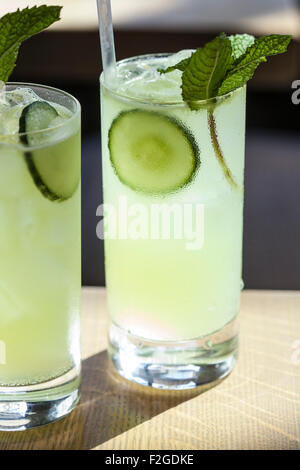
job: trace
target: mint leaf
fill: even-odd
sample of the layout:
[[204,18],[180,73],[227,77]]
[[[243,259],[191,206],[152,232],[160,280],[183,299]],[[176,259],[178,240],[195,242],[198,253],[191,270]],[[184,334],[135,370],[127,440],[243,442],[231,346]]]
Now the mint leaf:
[[243,64],[240,68],[233,69],[227,76],[219,88],[218,93],[219,96],[230,92],[237,88],[241,87],[244,85],[252,78],[255,71],[259,64],[266,61],[265,56],[260,59],[255,59],[248,63]]
[[182,76],[182,95],[184,100],[189,102],[193,101],[204,100],[216,96],[219,87],[232,61],[232,49],[230,40],[223,34],[212,41],[206,44],[203,48],[199,49],[192,55],[188,64]]
[[248,48],[249,47],[254,43],[255,39],[255,37],[251,35],[247,34],[235,34],[237,35],[232,35],[228,37],[231,43],[232,49],[232,58],[234,62],[236,60],[245,53]]
[[30,37],[42,31],[56,21],[60,20],[60,12],[62,7],[58,6],[49,6],[43,5],[39,7],[26,8],[12,13],[9,13],[0,19],[0,80],[6,82],[14,68],[21,43]]
[[264,36],[257,38],[252,46],[248,47],[245,53],[240,56],[237,60],[233,62],[231,68],[227,74],[218,91],[218,95],[222,95],[244,85],[247,81],[251,79],[256,69],[260,63],[267,61],[266,57],[286,52],[288,46],[291,40],[291,36],[287,35],[279,35],[275,34],[268,36]]

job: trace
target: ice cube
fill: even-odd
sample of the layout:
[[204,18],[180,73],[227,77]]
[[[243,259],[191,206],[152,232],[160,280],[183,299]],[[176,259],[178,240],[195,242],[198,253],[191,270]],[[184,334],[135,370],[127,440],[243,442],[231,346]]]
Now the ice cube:
[[[135,98],[140,98],[154,101],[175,102],[181,100],[181,72],[177,70],[168,74],[161,74],[158,70],[169,66],[170,58],[163,56],[157,56],[155,57],[142,59],[132,63],[124,62],[118,69],[118,77],[116,89],[118,93],[126,95]],[[179,60],[190,55],[191,51],[182,51]],[[173,58],[173,64],[179,61]]]
[[29,88],[17,88],[11,92],[13,98],[17,104],[27,105],[35,101],[39,101],[43,100],[31,89]]
[[39,135],[40,144],[45,143],[53,143],[65,140],[68,137],[70,130],[69,126],[65,126],[63,125],[67,119],[59,115],[51,121],[51,128],[43,132],[43,133],[40,137]]
[[185,49],[173,54],[167,58],[164,64],[166,67],[167,69],[167,67],[175,65],[181,61],[191,56],[194,51],[193,49]]
[[14,136],[18,135],[19,129],[19,120],[24,106],[41,99],[34,91],[29,88],[17,88],[11,91],[6,91],[5,86],[0,93],[0,142],[13,142],[16,140]]

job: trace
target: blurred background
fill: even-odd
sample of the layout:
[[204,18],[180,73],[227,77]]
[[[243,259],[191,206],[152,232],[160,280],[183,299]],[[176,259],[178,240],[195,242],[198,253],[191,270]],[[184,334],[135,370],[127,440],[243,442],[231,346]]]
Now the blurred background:
[[[244,263],[243,276],[246,288],[271,289],[300,289],[300,105],[292,104],[292,82],[300,79],[300,0],[112,0],[112,7],[117,57],[119,59],[139,54],[155,52],[175,52],[181,49],[199,47],[222,31],[229,34],[245,32],[256,35],[275,33],[292,34],[293,41],[287,54],[272,58],[267,65],[262,64],[248,88],[245,193]],[[76,96],[82,104],[83,150],[82,170],[83,174],[82,209],[83,285],[104,285],[103,243],[96,238],[96,208],[102,202],[99,97],[98,79],[101,71],[101,65],[97,18],[96,0],[6,0],[0,4],[0,16],[20,8],[43,4],[63,5],[62,20],[42,34],[29,40],[22,46],[18,63],[11,80],[48,84],[65,90]]]

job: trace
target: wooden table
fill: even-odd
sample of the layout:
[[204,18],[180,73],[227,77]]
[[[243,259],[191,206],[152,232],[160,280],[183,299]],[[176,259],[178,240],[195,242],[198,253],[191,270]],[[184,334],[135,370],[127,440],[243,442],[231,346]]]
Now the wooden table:
[[117,377],[108,365],[106,349],[106,315],[105,290],[100,288],[84,288],[82,324],[83,338],[83,382],[81,403],[68,417],[42,428],[16,433],[0,433],[0,449],[147,449],[183,449],[300,449],[300,292],[266,291],[246,291],[242,293],[241,324],[241,341],[240,358],[236,367],[228,378],[211,388],[201,387],[195,391],[179,392],[164,392],[133,385]]

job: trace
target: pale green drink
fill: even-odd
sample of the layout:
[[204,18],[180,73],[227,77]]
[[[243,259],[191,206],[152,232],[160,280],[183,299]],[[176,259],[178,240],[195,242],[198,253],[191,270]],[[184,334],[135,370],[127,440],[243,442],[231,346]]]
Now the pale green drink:
[[[175,71],[167,75],[161,75],[157,72],[171,57],[162,55],[154,57],[147,56],[119,62],[116,81],[112,87],[102,86],[102,123],[104,202],[116,208],[118,229],[125,206],[120,199],[125,200],[129,210],[126,224],[138,224],[138,212],[136,204],[143,206],[150,215],[152,205],[165,204],[184,210],[203,205],[201,226],[194,223],[194,247],[189,247],[191,231],[176,239],[175,226],[171,224],[168,239],[147,237],[138,229],[134,231],[134,237],[107,236],[105,242],[106,274],[109,307],[112,325],[110,331],[111,357],[119,372],[126,377],[142,383],[149,381],[145,368],[174,365],[186,368],[192,361],[201,368],[211,364],[221,370],[225,362],[235,357],[237,342],[235,318],[239,310],[241,279],[245,121],[245,87],[218,98],[199,103],[198,110],[192,110],[182,101],[180,86],[181,72]],[[160,378],[151,376],[153,386],[174,388],[174,378],[169,381],[170,372],[160,372]],[[192,172],[186,167],[187,163],[180,147],[183,138],[196,159]],[[212,136],[213,127],[230,175],[229,179],[216,153]],[[178,152],[177,163],[167,163],[172,151]],[[193,380],[187,375],[185,383],[181,382],[177,388],[189,387]],[[199,380],[208,381],[219,376],[213,374]],[[214,104],[213,123],[209,120],[209,112]],[[143,159],[143,172],[134,166]],[[144,162],[147,158],[154,162],[152,167]],[[159,224],[150,217],[149,225]],[[231,366],[227,366],[220,375],[227,373]],[[202,230],[202,239],[197,231]],[[130,151],[134,157],[128,158]],[[186,158],[193,158],[187,153]]]
[[[80,235],[80,104],[69,95],[47,87],[31,86],[33,93],[24,85],[17,85],[7,85],[6,92],[1,94],[0,137],[0,218],[1,222],[0,241],[1,266],[0,271],[0,419],[3,400],[41,403],[41,409],[36,412],[39,419],[47,421],[56,419],[74,407],[77,401],[80,369],[80,326],[79,322],[81,276]],[[22,430],[22,418],[12,415],[10,424],[5,426]]]

